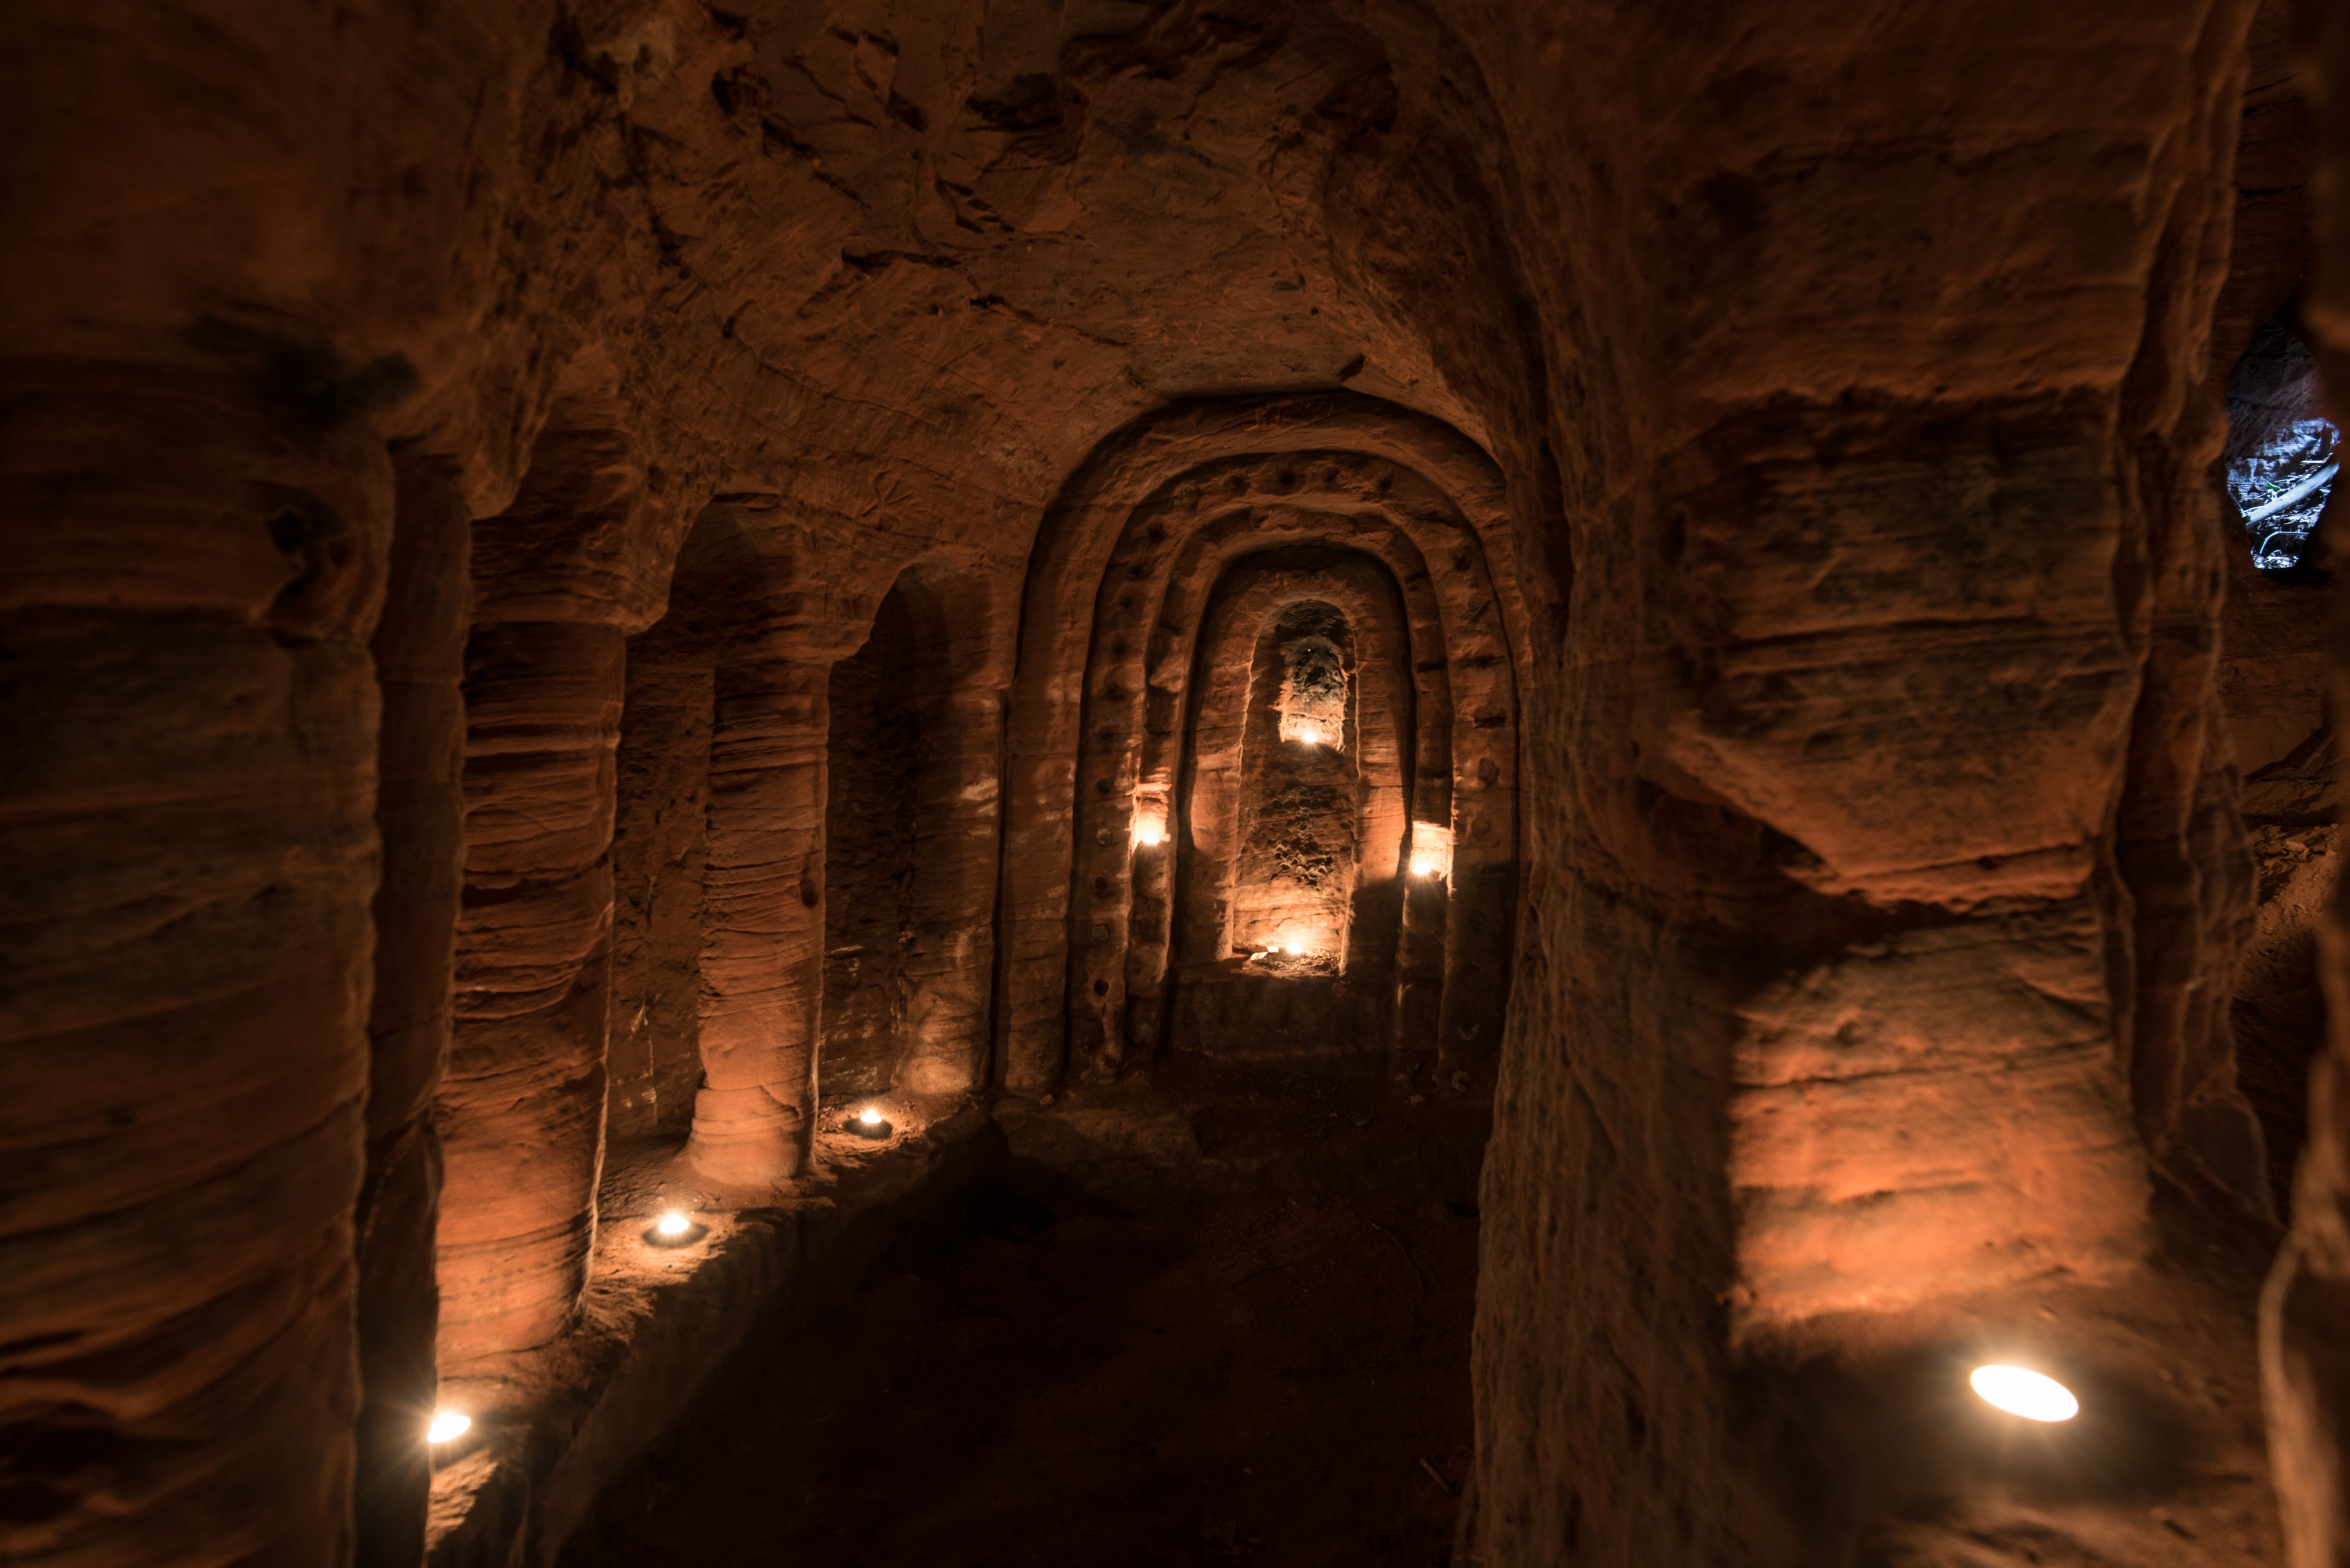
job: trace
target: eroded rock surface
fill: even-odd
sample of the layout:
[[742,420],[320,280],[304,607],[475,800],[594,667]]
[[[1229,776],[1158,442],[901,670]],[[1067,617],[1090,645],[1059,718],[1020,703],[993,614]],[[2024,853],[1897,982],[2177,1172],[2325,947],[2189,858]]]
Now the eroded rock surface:
[[[2339,395],[2349,337],[2339,101],[2350,23],[2235,0],[2106,7],[1207,0],[982,7],[621,0],[319,8],[287,0],[32,0],[0,80],[12,203],[0,280],[6,485],[5,1064],[0,1067],[0,1556],[55,1565],[413,1558],[428,1335],[453,1387],[480,1390],[591,1337],[607,1142],[729,1212],[814,1199],[847,1099],[1039,1107],[1084,1080],[1063,1132],[1108,1148],[1157,1136],[1117,1092],[1180,1053],[1344,1057],[1407,1103],[1479,1116],[1491,1096],[1461,1561],[1523,1564],[2119,1557],[2273,1552],[2249,1507],[2249,1276],[2271,1238],[2269,1134],[2290,1136],[2316,980],[2336,983],[2316,830],[2336,800],[2315,589],[2252,575],[2213,483],[2229,364],[2294,295]],[[1975,1470],[1937,1515],[1898,1463],[1825,1480],[1792,1458],[1814,1428],[1866,1454],[1893,1388],[1959,1338],[2024,1332],[2200,1459],[2126,1474],[2178,1506],[2176,1532],[2079,1492],[2018,1505]],[[2324,1052],[2271,1342],[2281,1472],[2300,1564],[2343,1539],[2341,1042]],[[1355,794],[1313,830],[1357,997],[1319,971],[1207,977],[1306,862],[1260,834],[1270,794],[1311,785]],[[1353,774],[1274,766],[1291,607],[1346,617]],[[2168,1345],[2199,1345],[2193,1388],[2162,1386]]]

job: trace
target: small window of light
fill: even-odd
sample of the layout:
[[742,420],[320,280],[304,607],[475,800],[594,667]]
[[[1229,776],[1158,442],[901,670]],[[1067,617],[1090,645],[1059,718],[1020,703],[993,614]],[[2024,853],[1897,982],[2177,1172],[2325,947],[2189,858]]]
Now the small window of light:
[[1415,822],[1413,826],[1409,865],[1411,875],[1416,877],[1440,880],[1450,877],[1454,836],[1451,829],[1440,824]]
[[2014,1366],[1987,1365],[1975,1369],[1969,1381],[1978,1396],[1999,1409],[2034,1421],[2053,1423],[2073,1419],[2079,1412],[2080,1403],[2066,1386],[2042,1374]]
[[468,1431],[472,1425],[471,1417],[461,1412],[444,1409],[436,1413],[430,1423],[427,1434],[427,1441],[436,1445],[450,1442]]
[[1327,637],[1308,634],[1289,640],[1283,649],[1285,675],[1274,706],[1278,716],[1277,732],[1282,742],[1343,750],[1349,680],[1344,656]]

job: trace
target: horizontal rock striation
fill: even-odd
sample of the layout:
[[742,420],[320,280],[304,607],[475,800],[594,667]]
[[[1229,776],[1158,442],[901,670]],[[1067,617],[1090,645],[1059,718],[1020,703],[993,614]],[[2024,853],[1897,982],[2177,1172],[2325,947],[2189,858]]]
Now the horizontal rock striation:
[[[2308,119],[2289,57],[2311,42],[2338,101],[2343,24],[2241,0],[2113,6],[1188,0],[1109,10],[567,0],[460,8],[239,0],[27,0],[0,75],[12,241],[0,250],[0,487],[12,525],[0,574],[0,1558],[55,1565],[402,1561],[420,1527],[413,1424],[438,1373],[519,1403],[483,1425],[527,1428],[526,1352],[561,1360],[591,1281],[605,1131],[685,1139],[693,1181],[763,1202],[805,1189],[830,1092],[1024,1096],[1150,1057],[1184,947],[1179,859],[1134,854],[1135,812],[1182,807],[1187,741],[1224,725],[1263,626],[1213,628],[1215,595],[1288,550],[1347,555],[1357,653],[1395,665],[1360,840],[1385,860],[1402,817],[1451,831],[1451,876],[1393,914],[1401,1038],[1437,1037],[1446,1088],[1492,1099],[1475,1369],[1479,1450],[1457,1558],[1501,1564],[1830,1562],[1876,1549],[1884,1499],[1813,1485],[1791,1458],[1870,1334],[1908,1355],[1970,1314],[2033,1318],[2059,1292],[2151,1289],[2149,1199],[2261,1235],[2266,1179],[2226,1016],[2254,907],[2241,812],[2281,832],[2332,808],[2332,743],[2307,686],[2324,640],[2310,612],[2247,583],[2210,481],[2222,366],[2296,290],[2303,214],[2320,225],[2302,317],[2343,377],[2341,119]],[[928,748],[889,784],[910,828],[887,1043],[825,1079],[827,919],[865,891],[829,842],[830,686],[895,596]],[[2343,1170],[2340,1041],[2329,1047],[2271,1330],[2280,1463],[2303,1563],[2339,1545]]]

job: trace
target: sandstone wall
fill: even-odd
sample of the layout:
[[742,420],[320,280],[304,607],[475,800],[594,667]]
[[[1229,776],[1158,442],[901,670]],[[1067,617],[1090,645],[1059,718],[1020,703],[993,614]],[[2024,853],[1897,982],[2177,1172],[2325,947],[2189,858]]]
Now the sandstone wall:
[[[2350,1232],[2345,1222],[2350,1168],[2350,966],[2337,877],[2327,919],[2319,923],[2316,971],[2325,994],[2325,1045],[2316,1060],[2309,1094],[2309,1140],[2296,1180],[2293,1228],[2278,1258],[2262,1306],[2263,1352],[2272,1461],[2283,1506],[2289,1560],[2295,1568],[2338,1563],[2350,1549],[2350,1445],[2345,1445],[2345,1412],[2350,1412],[2350,1366],[2340,1334],[2350,1303]],[[2339,423],[2350,413],[2350,18],[2324,6],[2303,5],[2300,13],[2301,37],[2314,63],[2311,96],[2319,109],[2314,162],[2311,272],[2303,297],[2303,320],[2311,327],[2326,385],[2328,413]],[[2348,694],[2339,611],[2333,631],[2331,701],[2336,713]],[[2340,550],[2338,504],[2329,516],[2334,551]]]
[[[1799,1561],[1801,1490],[1766,1459],[1791,1392],[1771,1370],[1814,1355],[1805,1325],[1853,1310],[1920,1312],[1991,1293],[2020,1311],[2037,1282],[2123,1280],[2139,1264],[2149,1162],[2179,1179],[2251,1193],[2260,1175],[2220,1015],[2249,898],[2210,692],[2221,545],[2205,469],[2218,441],[2200,353],[2227,248],[2224,187],[2247,6],[2177,5],[2105,22],[1885,8],[1844,12],[1460,8],[1411,56],[1465,98],[1472,67],[1513,132],[1490,176],[1521,263],[1544,393],[1517,422],[1491,412],[1538,582],[1567,614],[1528,683],[1530,904],[1486,1182],[1478,1372],[1480,1459],[1471,1549],[1494,1561]],[[1555,463],[1562,519],[1539,512]],[[1609,89],[1560,95],[1563,70]]]
[[[1784,1366],[1829,1314],[2027,1306],[2047,1282],[2135,1278],[2150,1182],[2256,1207],[2262,1178],[2223,1014],[2251,907],[2216,682],[2226,548],[2205,470],[2219,441],[2204,346],[2264,313],[2221,290],[2232,221],[2282,256],[2293,223],[2283,187],[2226,188],[2245,84],[2268,115],[2278,29],[2242,0],[2163,0],[2133,8],[1306,3],[969,10],[630,0],[323,9],[286,0],[33,0],[0,82],[13,232],[0,265],[7,420],[8,885],[6,1324],[12,1498],[0,1552],[44,1563],[337,1563],[352,1552],[354,1495],[411,1510],[427,1204],[448,804],[434,737],[451,670],[401,662],[447,628],[386,594],[473,522],[464,840],[436,1290],[448,1371],[559,1334],[585,1279],[604,1131],[691,1130],[705,1175],[764,1189],[802,1168],[819,1095],[828,681],[896,583],[954,672],[912,951],[917,1086],[1035,1092],[1131,1054],[1132,911],[1172,896],[1126,856],[1132,799],[1175,776],[1171,692],[1207,591],[1232,558],[1266,545],[1371,550],[1404,594],[1419,711],[1449,714],[1442,794],[1457,841],[1439,962],[1404,955],[1461,1082],[1499,1083],[1478,1351],[1480,1453],[1468,1547],[1492,1563],[1804,1561],[1803,1500],[1773,1466]],[[2332,1113],[2323,1105],[2276,1344],[2292,1386],[2332,1388]],[[2303,1541],[2329,1541],[2337,1494],[2324,1398],[2281,1428]],[[689,581],[703,526],[741,572]],[[2341,346],[2341,287],[2325,274],[2311,319]]]
[[918,781],[927,763],[929,699],[921,658],[904,597],[892,593],[882,600],[865,647],[832,667],[828,701],[825,962],[822,1054],[824,1087],[829,1093],[868,1094],[888,1089],[898,1062],[911,989],[906,971],[914,882],[926,870],[916,855]]
[[432,1113],[451,1049],[454,938],[463,884],[465,709],[461,687],[472,607],[470,518],[446,464],[394,458],[395,528],[384,609],[369,645],[382,692],[376,812],[383,867],[373,906],[375,945],[367,1124],[367,1173],[357,1210],[358,1336],[365,1397],[358,1431],[356,1532],[359,1562],[399,1565],[420,1556],[430,1463],[414,1435],[436,1404],[439,1309],[435,1244],[443,1172],[441,1143]]

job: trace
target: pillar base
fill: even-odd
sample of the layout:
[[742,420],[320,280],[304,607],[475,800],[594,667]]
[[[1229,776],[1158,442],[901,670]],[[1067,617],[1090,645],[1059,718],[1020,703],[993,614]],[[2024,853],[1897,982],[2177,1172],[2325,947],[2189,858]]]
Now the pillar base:
[[774,1186],[800,1176],[807,1166],[806,1119],[798,1108],[779,1103],[764,1085],[739,1089],[698,1089],[685,1159],[694,1171],[710,1180],[733,1186]]

